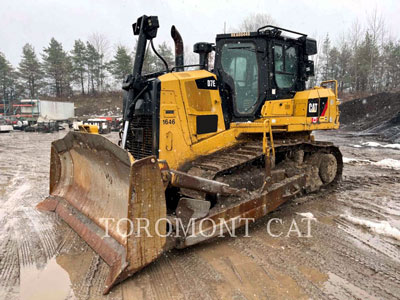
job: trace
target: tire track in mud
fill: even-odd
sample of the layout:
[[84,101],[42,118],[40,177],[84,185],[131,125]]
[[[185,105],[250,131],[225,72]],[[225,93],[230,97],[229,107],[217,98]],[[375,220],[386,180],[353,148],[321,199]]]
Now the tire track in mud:
[[[396,217],[394,218],[400,217],[400,213],[396,213],[395,207],[385,207],[382,205],[374,204],[356,200],[354,200],[350,203],[346,202],[346,204],[352,211],[356,211],[361,213],[360,214],[369,218],[374,217],[379,220],[384,219],[382,220],[387,220],[387,217]],[[400,207],[399,206],[398,211],[400,211]]]
[[[22,269],[30,265],[43,266],[55,254],[57,245],[56,236],[53,228],[54,218],[38,213],[34,206],[47,194],[47,184],[43,184],[48,177],[48,162],[49,148],[43,149],[43,144],[49,145],[51,136],[32,136],[22,133],[15,133],[5,137],[11,142],[4,145],[4,149],[18,159],[12,160],[0,165],[7,177],[1,176],[1,180],[8,179],[6,188],[0,187],[1,204],[0,217],[0,244],[6,245],[0,253],[0,280],[2,285],[7,286],[1,290],[12,290],[13,294],[8,294],[7,298],[12,299],[18,298],[20,279]],[[35,138],[29,141],[31,137]]]
[[58,244],[56,240],[56,233],[54,227],[54,223],[55,215],[50,215],[44,216],[40,214],[37,210],[33,209],[27,209],[23,211],[27,217],[28,222],[32,225],[28,227],[31,229],[30,234],[34,235],[34,241],[40,240],[40,244],[39,251],[44,254],[47,260],[53,257],[56,252]]
[[152,280],[151,273],[146,267],[140,271],[136,273],[133,277],[129,278],[125,281],[118,285],[112,293],[120,293],[120,299],[155,299],[155,295],[152,286]]
[[367,247],[370,252],[373,249],[377,253],[383,254],[389,258],[393,259],[395,262],[400,263],[400,253],[399,251],[400,245],[395,243],[392,244],[389,240],[391,238],[381,237],[380,236],[379,240],[373,235],[367,232],[363,232],[366,230],[361,230],[355,227],[351,223],[341,220],[337,220],[338,224],[341,224],[341,229],[354,239],[365,245],[366,249]]
[[[378,234],[373,233],[361,226],[353,224],[338,217],[335,221],[338,225],[339,229],[346,233],[345,239],[339,234],[334,239],[339,242],[335,248],[337,254],[346,259],[352,259],[349,262],[345,261],[346,268],[361,265],[365,268],[370,269],[371,273],[367,278],[372,291],[373,291],[382,298],[399,299],[400,281],[400,275],[398,271],[400,268],[399,242]],[[399,222],[399,210],[400,199],[397,194],[399,187],[399,172],[394,170],[375,170],[371,171],[372,175],[362,177],[355,175],[357,173],[350,169],[351,174],[343,184],[345,188],[350,184],[350,193],[340,193],[340,199],[341,213],[353,215],[371,221],[377,220],[392,221]],[[348,241],[350,244],[344,244],[343,241]],[[382,171],[386,174],[382,176]]]
[[[314,284],[305,278],[303,273],[302,273],[292,264],[287,263],[280,253],[281,251],[273,248],[267,245],[258,237],[253,236],[250,240],[244,242],[240,239],[235,239],[234,246],[243,254],[253,259],[255,264],[262,266],[267,269],[271,269],[272,268],[278,270],[280,274],[285,274],[296,283],[296,285],[302,289],[309,296],[316,297],[316,299],[321,299],[325,294]],[[282,289],[286,288],[282,284],[278,282]],[[268,253],[268,255],[264,254]]]
[[[248,256],[254,258],[261,265],[266,263],[278,268],[282,265],[281,272],[287,274],[294,279],[305,290],[307,294],[313,297],[317,294],[317,298],[332,298],[334,293],[326,293],[325,289],[322,290],[318,287],[314,288],[310,288],[310,282],[303,281],[302,276],[297,269],[292,267],[297,263],[288,263],[284,258],[292,257],[299,260],[300,264],[315,267],[323,273],[327,271],[334,272],[329,276],[334,277],[334,273],[339,274],[341,278],[349,283],[355,281],[356,285],[347,292],[347,296],[352,298],[365,295],[364,291],[369,291],[374,295],[378,295],[382,298],[391,298],[395,299],[398,297],[395,291],[400,289],[396,269],[397,264],[392,267],[394,260],[397,261],[397,255],[394,254],[396,245],[390,245],[384,242],[386,246],[390,248],[392,256],[374,251],[372,255],[357,248],[354,243],[350,235],[343,236],[341,230],[332,227],[321,223],[313,239],[318,243],[315,245],[309,245],[304,240],[298,239],[287,244],[284,251],[277,251],[268,245],[268,237],[265,231],[260,234],[265,237],[259,237],[258,233],[260,226],[263,226],[261,222],[253,229],[256,236],[241,244],[241,239],[235,239],[234,242],[242,252]],[[387,262],[387,264],[381,264],[379,268],[372,272],[369,269],[370,265],[377,260]],[[331,203],[321,215],[326,217],[332,214],[329,210],[329,206],[335,205]],[[283,216],[284,218],[294,206],[286,206]],[[313,204],[305,199],[300,199],[300,202],[306,206]],[[345,256],[350,252],[342,249],[354,249],[351,257]],[[262,253],[268,253],[268,258],[274,257],[266,261]],[[373,283],[370,289],[371,283],[365,282],[366,277],[377,284]],[[343,295],[337,294],[338,299],[343,299]],[[392,283],[389,283],[384,279],[391,278]],[[348,271],[343,271],[347,268],[351,269]],[[324,198],[324,194],[322,194],[320,198]],[[333,206],[332,211],[337,210]],[[370,245],[366,244],[370,251]],[[257,257],[258,252],[261,256]],[[295,212],[291,212],[293,216]]]
[[19,285],[20,265],[18,253],[18,247],[17,242],[10,238],[8,238],[6,243],[2,244],[5,246],[1,249],[0,264],[0,286],[2,287],[0,291],[0,295],[4,299],[13,299],[18,292],[16,287]]
[[[331,272],[337,276],[340,275],[342,279],[352,283],[356,287],[364,291],[368,291],[372,296],[377,297],[377,296],[381,299],[398,299],[398,296],[395,296],[392,291],[398,287],[390,285],[384,278],[378,274],[387,274],[388,272],[387,267],[382,265],[380,269],[382,271],[377,271],[377,266],[369,264],[370,259],[364,254],[357,252],[351,253],[348,249],[351,247],[340,248],[338,245],[333,256],[335,256],[328,265],[328,269],[335,270]],[[354,294],[353,298],[360,295]],[[343,265],[348,266],[343,269]],[[365,279],[369,277],[369,281]],[[346,286],[341,287],[346,289]]]
[[[395,269],[391,265],[385,264],[376,265],[375,262],[379,253],[373,250],[373,255],[369,253],[370,249],[363,250],[358,247],[356,248],[352,240],[347,236],[343,236],[340,231],[332,230],[329,228],[320,228],[316,233],[316,239],[324,242],[314,246],[308,251],[312,252],[305,255],[303,250],[300,247],[293,255],[307,264],[313,264],[317,266],[322,270],[329,270],[330,273],[340,277],[351,283],[356,287],[365,291],[372,291],[374,296],[379,295],[380,298],[385,298],[396,299],[398,296],[393,297],[393,293],[399,286],[388,284],[384,278],[379,278],[379,273],[390,274],[395,274]],[[378,261],[385,261],[383,257]],[[373,280],[364,280],[369,277]],[[350,296],[354,298],[357,294]]]
[[75,249],[78,245],[81,251],[86,250],[87,250],[89,246],[83,242],[76,232],[75,233],[71,227],[70,227],[65,223],[60,218],[56,216],[57,220],[57,223],[56,228],[57,234],[61,239],[58,244],[57,248],[57,252],[60,253],[72,253],[76,252]]
[[169,265],[173,270],[181,291],[186,299],[216,299],[213,296],[216,292],[215,288],[210,284],[210,281],[215,282],[221,281],[222,277],[217,271],[209,266],[209,264],[197,255],[192,252],[195,250],[199,250],[196,246],[196,249],[188,249],[180,250],[179,253],[176,251],[171,251],[171,253],[168,257],[170,258]]
[[154,295],[154,299],[171,299],[182,300],[184,299],[183,294],[178,284],[178,279],[173,271],[169,267],[169,258],[170,254],[166,253],[159,258],[159,260],[149,265],[148,268],[149,268],[148,273],[151,274],[151,284],[152,294]]
[[24,266],[36,263],[36,262],[45,263],[51,258],[53,257],[56,252],[57,244],[55,232],[52,227],[52,223],[42,219],[34,209],[29,207],[24,207],[15,212],[10,224],[12,235],[9,237],[15,240],[18,246],[18,250],[21,266]]
[[[377,290],[381,290],[390,295],[395,299],[399,297],[399,295],[396,295],[389,291],[396,291],[400,283],[398,272],[391,265],[380,263],[376,263],[375,261],[368,257],[360,255],[358,252],[350,248],[338,247],[338,251],[340,254],[342,256],[352,260],[354,265],[358,264],[371,271],[371,275],[373,279],[373,285]],[[383,286],[387,286],[386,289],[382,288]],[[388,282],[389,279],[392,282]]]
[[[283,278],[282,274],[278,274],[275,268],[264,259],[257,251],[253,251],[246,247],[247,242],[247,238],[239,237],[233,241],[229,240],[223,245],[223,249],[230,249],[229,256],[222,259],[241,284],[237,286],[228,282],[234,290],[233,295],[241,294],[244,299],[249,293],[254,299],[265,298],[278,298],[283,294],[288,292],[288,286],[281,279]],[[243,261],[245,265],[241,266]],[[228,276],[226,280],[230,280]],[[293,290],[291,288],[291,294]]]

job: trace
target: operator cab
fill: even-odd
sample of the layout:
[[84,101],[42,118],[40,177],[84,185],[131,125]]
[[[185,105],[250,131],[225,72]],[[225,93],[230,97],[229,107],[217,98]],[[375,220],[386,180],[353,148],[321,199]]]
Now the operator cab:
[[[314,76],[314,64],[307,56],[317,54],[316,41],[309,38],[304,34],[269,25],[260,28],[257,32],[248,32],[217,35],[216,39],[214,71],[220,82],[220,92],[222,98],[226,125],[232,121],[240,121],[253,120],[259,116],[263,103],[268,100],[292,98],[297,91],[305,90],[305,84],[309,76]],[[283,31],[300,37],[295,38],[281,35]]]

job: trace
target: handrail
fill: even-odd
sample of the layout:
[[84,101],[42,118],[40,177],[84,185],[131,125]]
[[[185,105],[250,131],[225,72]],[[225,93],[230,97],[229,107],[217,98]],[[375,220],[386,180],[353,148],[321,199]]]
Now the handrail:
[[266,25],[264,26],[263,26],[257,29],[257,33],[260,34],[261,30],[268,28],[272,28],[274,29],[283,31],[299,35],[307,37],[306,36],[308,35],[306,34],[294,31],[287,29],[272,25]]
[[325,84],[334,83],[334,92],[337,99],[338,97],[338,85],[337,80],[328,80],[321,82],[321,87],[327,88],[323,85]]

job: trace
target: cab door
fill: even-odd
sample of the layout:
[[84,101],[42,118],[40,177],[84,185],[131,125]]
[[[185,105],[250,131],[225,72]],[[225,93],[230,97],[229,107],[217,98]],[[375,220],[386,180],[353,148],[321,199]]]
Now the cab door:
[[280,99],[291,98],[293,95],[293,91],[301,90],[304,88],[297,86],[299,83],[299,60],[298,58],[300,54],[298,45],[293,42],[288,42],[281,40],[272,42],[272,59],[273,79],[271,83],[272,93],[272,99]]
[[229,91],[229,108],[231,112],[233,120],[253,120],[260,104],[265,99],[266,81],[266,73],[262,67],[264,65],[263,60],[266,55],[266,43],[264,39],[229,39],[217,42],[216,68],[224,85],[228,87]]

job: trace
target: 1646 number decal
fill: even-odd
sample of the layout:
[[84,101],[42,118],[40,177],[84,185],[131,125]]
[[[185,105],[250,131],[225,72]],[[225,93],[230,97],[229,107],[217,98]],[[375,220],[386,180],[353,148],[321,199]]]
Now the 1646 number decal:
[[163,125],[175,125],[175,119],[163,119]]

